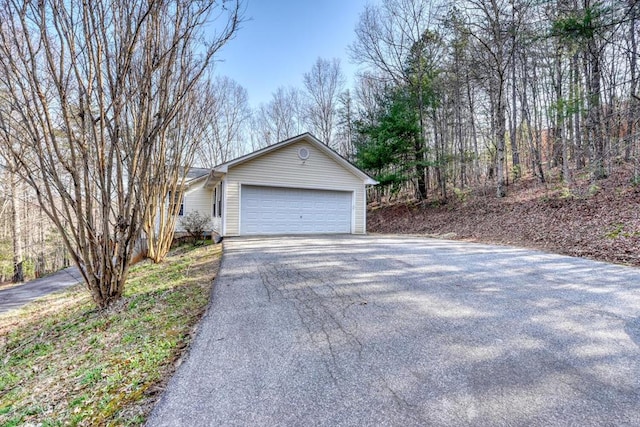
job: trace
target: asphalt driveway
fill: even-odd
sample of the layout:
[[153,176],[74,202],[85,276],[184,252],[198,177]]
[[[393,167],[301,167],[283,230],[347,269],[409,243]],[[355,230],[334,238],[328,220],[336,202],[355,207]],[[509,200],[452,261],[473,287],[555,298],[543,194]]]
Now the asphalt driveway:
[[36,299],[51,293],[62,290],[79,283],[83,280],[81,275],[76,267],[69,267],[41,278],[35,279],[28,282],[5,289],[0,290],[0,313],[6,312],[20,307]]
[[211,304],[188,358],[179,368],[149,420],[149,426],[204,425],[385,425],[476,426],[640,425],[640,270],[520,249],[406,237],[341,237],[226,239],[222,267],[214,287]]

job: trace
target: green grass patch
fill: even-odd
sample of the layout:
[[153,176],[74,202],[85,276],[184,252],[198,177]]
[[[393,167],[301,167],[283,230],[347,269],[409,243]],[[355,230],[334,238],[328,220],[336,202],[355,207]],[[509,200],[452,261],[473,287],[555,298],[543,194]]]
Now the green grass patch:
[[616,223],[611,225],[609,230],[604,236],[609,239],[626,238],[630,238],[640,236],[640,231],[629,231],[625,224],[621,223]]
[[217,273],[221,251],[220,246],[207,245],[194,248],[176,248],[163,264],[141,263],[132,267],[123,298],[107,311],[98,311],[81,285],[43,298],[20,309],[0,315],[0,426],[27,425],[59,426],[112,425],[142,425],[164,384],[173,371],[174,364],[189,343],[193,329],[207,306],[213,279]]

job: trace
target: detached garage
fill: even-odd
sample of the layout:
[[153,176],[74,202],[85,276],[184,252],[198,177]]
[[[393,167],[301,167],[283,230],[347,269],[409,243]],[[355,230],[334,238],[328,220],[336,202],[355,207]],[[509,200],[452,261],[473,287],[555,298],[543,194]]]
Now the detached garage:
[[[373,179],[308,133],[281,142],[215,167],[200,186],[198,197],[209,197],[215,231],[224,236],[285,234],[343,233],[366,234],[366,186],[378,184]],[[185,194],[185,209],[188,210],[188,190]]]

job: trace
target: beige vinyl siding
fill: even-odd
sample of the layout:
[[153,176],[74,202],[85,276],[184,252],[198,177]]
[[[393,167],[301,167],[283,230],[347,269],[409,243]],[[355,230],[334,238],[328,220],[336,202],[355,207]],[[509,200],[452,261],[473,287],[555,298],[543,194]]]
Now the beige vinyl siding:
[[[204,187],[206,180],[202,179],[201,182],[195,184],[187,189],[183,198],[184,208],[183,215],[186,215],[191,212],[197,211],[206,216],[211,218],[212,210],[212,190]],[[176,231],[181,232],[185,231],[181,224],[181,217],[179,217],[176,224]]]
[[[365,226],[364,185],[362,179],[352,173],[313,145],[304,141],[299,141],[244,163],[229,168],[226,178],[227,184],[226,236],[239,235],[240,205],[241,184],[252,185],[348,191],[353,192],[352,200],[354,216],[352,226],[352,231],[357,234],[365,234]],[[298,156],[298,150],[302,147],[306,147],[310,154],[308,159],[303,162]]]
[[230,182],[227,177],[223,191],[225,195],[225,202],[223,206],[224,230],[225,235],[239,235],[239,194],[240,196],[239,188],[239,184],[236,180]]

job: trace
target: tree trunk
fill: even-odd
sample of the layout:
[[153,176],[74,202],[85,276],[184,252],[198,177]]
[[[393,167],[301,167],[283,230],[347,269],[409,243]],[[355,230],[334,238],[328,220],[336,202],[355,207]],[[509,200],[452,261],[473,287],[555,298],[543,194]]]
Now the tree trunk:
[[496,195],[500,198],[506,196],[505,173],[505,144],[506,122],[506,108],[504,96],[504,81],[500,76],[497,91],[498,98],[496,101],[496,125],[495,129],[496,133],[496,166],[497,180]]
[[[594,35],[587,40],[586,50],[585,67],[585,77],[587,85],[587,100],[588,108],[586,124],[588,139],[593,150],[591,162],[592,175],[594,179],[601,179],[607,176],[604,164],[605,158],[603,134],[602,135],[601,104],[601,54]],[[589,0],[584,0],[584,6],[585,10],[592,7]]]
[[578,102],[580,82],[579,67],[579,60],[578,53],[575,53],[572,58],[571,63],[572,82],[571,87],[571,95],[572,101],[577,105],[574,105],[573,121],[574,125],[574,136],[575,164],[576,169],[583,169],[586,165],[584,145],[582,130],[582,108]]
[[474,99],[473,97],[469,73],[467,69],[466,76],[466,88],[469,110],[470,131],[472,137],[474,153],[473,164],[473,168],[475,176],[476,184],[480,182],[479,160],[480,154],[479,155],[478,139],[477,130],[476,132],[475,115]]
[[415,170],[417,186],[417,195],[419,200],[423,200],[427,198],[427,188],[425,180],[424,153],[422,150],[422,144],[416,139],[414,144],[415,154]]
[[[636,25],[637,9],[636,4],[637,0],[628,0],[629,8],[629,17],[630,21],[629,26],[629,50],[630,61],[629,65],[630,83],[629,106],[627,116],[627,125],[626,134],[628,139],[625,149],[625,161],[630,161],[632,156],[633,148],[637,143],[637,139],[635,122],[637,118],[638,106],[638,99],[636,94],[638,81],[637,70],[637,44]],[[635,164],[638,164],[636,158]]]
[[[519,178],[521,174],[520,159],[519,150],[516,137],[517,133],[516,127],[517,119],[516,69],[516,55],[517,45],[516,32],[515,27],[512,29],[512,40],[511,69],[512,91],[511,108],[512,110],[510,132],[510,139],[512,155],[512,163],[514,180]],[[515,8],[512,3],[512,17],[513,25],[515,26]]]
[[22,235],[22,225],[19,206],[20,202],[18,195],[20,185],[19,184],[19,178],[12,172],[10,172],[11,211],[12,217],[12,232],[13,254],[13,270],[12,283],[19,283],[24,281]]
[[426,147],[425,128],[425,114],[424,112],[425,108],[422,88],[419,84],[418,89],[418,108],[420,131],[418,137],[414,140],[415,158],[415,170],[417,181],[417,189],[418,197],[421,201],[427,198],[427,189],[425,169],[425,151]]
[[533,121],[528,101],[528,88],[529,84],[527,59],[523,57],[523,91],[522,102],[523,114],[526,120],[529,134],[529,141],[534,173],[542,184],[546,181],[540,151],[540,127],[538,127],[537,112],[537,91],[535,83],[537,80],[537,75],[535,66],[532,67],[533,73],[533,83],[531,84],[534,108],[534,113],[536,117]]
[[595,43],[590,43],[589,53],[590,61],[589,92],[588,96],[589,108],[587,119],[587,127],[591,144],[593,148],[593,178],[598,179],[606,178],[605,161],[604,139],[602,133],[601,110],[600,87],[600,61],[599,54],[591,51],[596,49]]
[[563,81],[562,70],[562,48],[559,43],[556,46],[555,59],[555,79],[554,84],[556,109],[554,129],[554,163],[559,163],[562,167],[562,176],[563,180],[566,185],[570,185],[570,176],[567,140],[564,136],[564,132],[565,102],[563,98],[563,89],[562,85]]
[[462,125],[462,96],[460,92],[460,86],[458,83],[456,87],[455,112],[456,120],[455,128],[456,138],[458,141],[460,169],[459,173],[460,181],[460,187],[462,190],[465,186],[467,178],[467,154],[466,141],[463,136]]
[[448,174],[447,165],[447,161],[446,161],[448,149],[447,142],[448,142],[446,130],[446,123],[443,119],[440,126],[441,130],[440,140],[442,157],[440,164],[440,177],[439,181],[442,200],[447,200],[447,178]]

